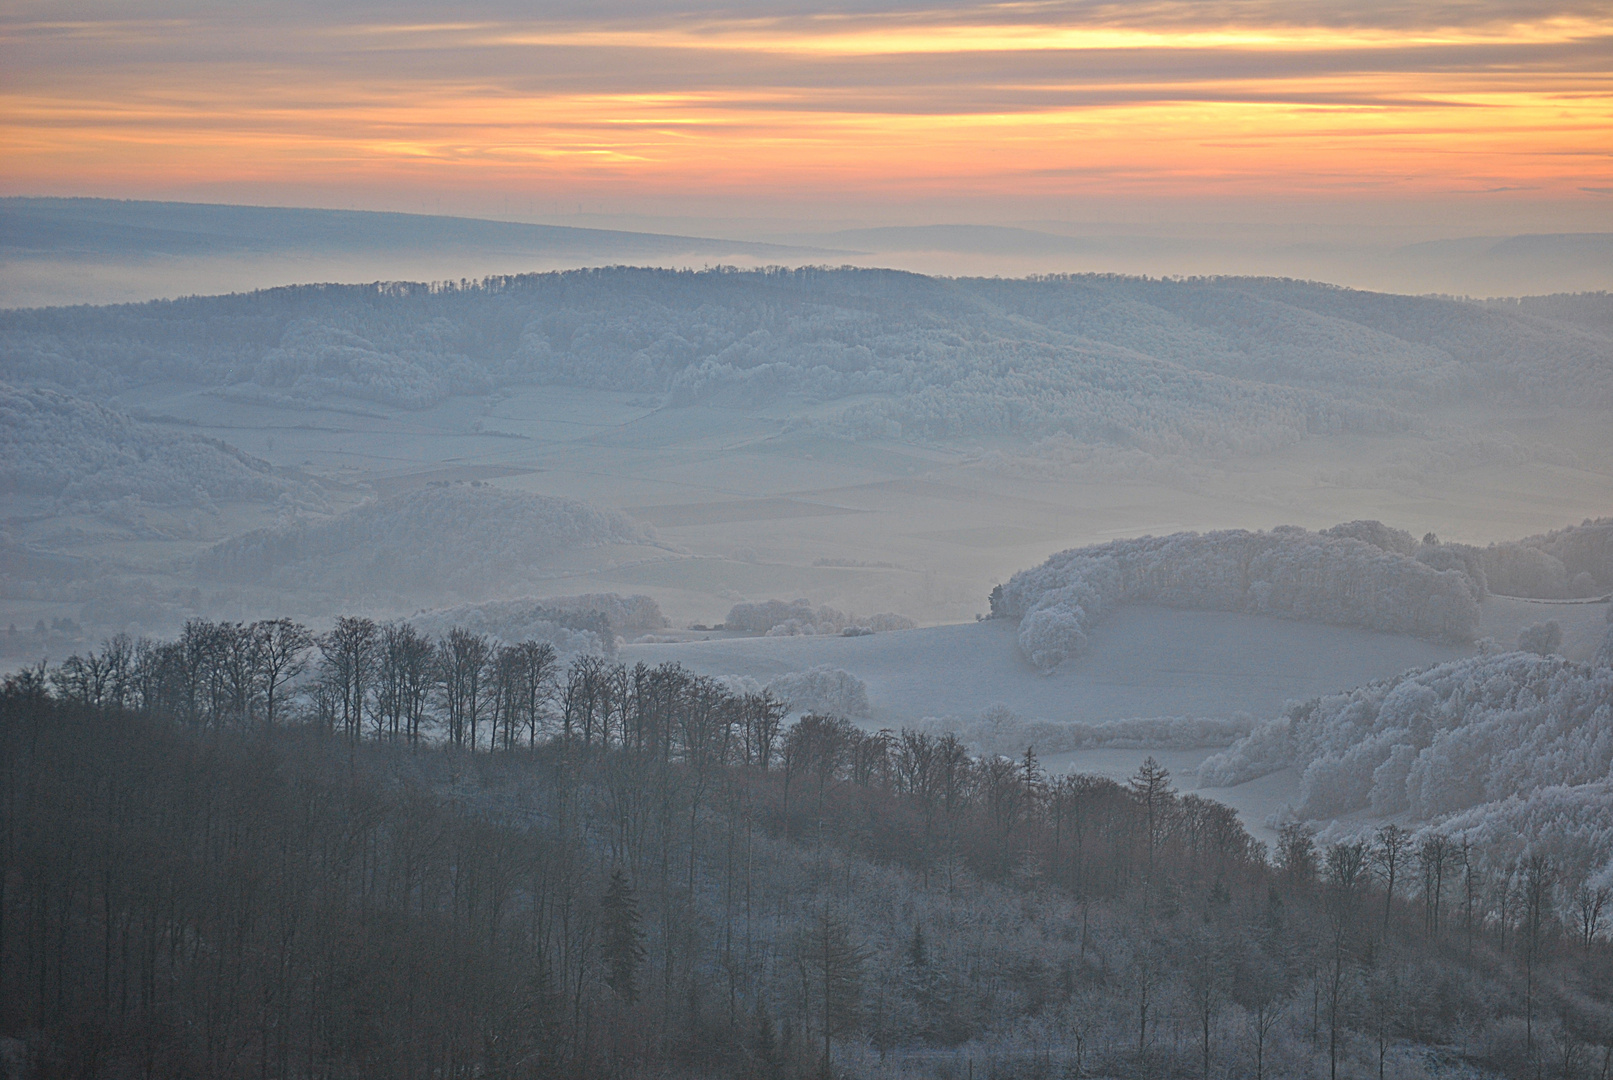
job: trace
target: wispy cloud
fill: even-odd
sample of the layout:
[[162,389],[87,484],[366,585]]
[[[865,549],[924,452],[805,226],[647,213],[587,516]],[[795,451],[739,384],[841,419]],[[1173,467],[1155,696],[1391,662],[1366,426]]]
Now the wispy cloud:
[[374,6],[345,2],[218,7],[173,0],[132,19],[119,4],[19,3],[0,19],[0,136],[9,150],[0,181],[10,191],[152,189],[188,182],[294,187],[315,175],[327,190],[544,190],[559,198],[582,192],[841,192],[885,198],[897,191],[1051,195],[1224,191],[1254,198],[1275,192],[1543,192],[1570,199],[1605,190],[1613,170],[1605,136],[1613,127],[1613,13],[1595,4],[1443,3],[1335,4],[1232,0],[1222,3],[752,4],[676,10],[665,4],[548,6],[540,19],[512,1],[453,8],[404,0],[378,20]]

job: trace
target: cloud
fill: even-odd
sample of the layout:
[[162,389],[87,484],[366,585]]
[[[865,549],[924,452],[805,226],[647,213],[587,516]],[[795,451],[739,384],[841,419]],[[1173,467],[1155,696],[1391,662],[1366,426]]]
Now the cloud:
[[347,0],[218,6],[182,0],[124,6],[23,1],[1,18],[0,134],[10,151],[4,190],[37,192],[98,183],[153,190],[186,177],[218,185],[295,184],[308,175],[355,190],[532,187],[555,192],[791,189],[888,192],[906,183],[980,191],[1168,191],[1205,183],[1251,193],[1282,189],[1538,190],[1582,198],[1601,184],[1613,22],[1604,5],[1507,3],[1109,2],[677,4],[667,1],[543,5],[487,0],[452,7],[403,0],[384,9]]

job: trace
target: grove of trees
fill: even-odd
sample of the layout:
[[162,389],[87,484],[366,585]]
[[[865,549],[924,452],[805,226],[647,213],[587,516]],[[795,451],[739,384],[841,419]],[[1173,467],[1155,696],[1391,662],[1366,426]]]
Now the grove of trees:
[[290,623],[194,624],[176,642],[115,642],[58,668],[22,671],[0,686],[0,1033],[23,1075],[264,1077],[471,1076],[1377,1076],[1438,1060],[1512,1077],[1603,1078],[1613,1060],[1613,962],[1607,888],[1541,851],[1521,851],[1505,865],[1476,856],[1474,842],[1389,828],[1332,842],[1291,824],[1271,849],[1251,838],[1228,806],[1177,790],[1167,770],[1147,758],[1128,782],[1045,772],[1036,754],[973,757],[954,735],[864,730],[814,713],[783,727],[787,704],[765,693],[739,694],[675,665],[630,668],[588,655],[561,669],[542,648],[492,644],[463,629],[433,643],[408,627],[346,618],[317,640]]
[[1484,596],[1483,575],[1470,573],[1458,553],[1448,561],[1395,550],[1366,525],[1389,534],[1378,522],[1357,523],[1320,533],[1286,525],[1262,533],[1243,530],[1149,536],[1057,553],[1040,566],[1019,572],[991,594],[991,615],[1019,620],[1019,649],[1035,665],[1048,670],[1084,650],[1091,627],[1118,603],[1143,601],[1173,606],[1272,615],[1464,641],[1472,639],[1479,623],[1478,601]]

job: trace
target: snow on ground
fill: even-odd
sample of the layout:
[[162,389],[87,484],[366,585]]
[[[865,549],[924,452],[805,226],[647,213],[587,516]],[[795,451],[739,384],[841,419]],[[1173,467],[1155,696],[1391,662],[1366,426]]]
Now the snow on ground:
[[1044,677],[1017,651],[1014,625],[1005,619],[855,637],[739,638],[626,646],[620,651],[627,663],[677,661],[701,673],[745,675],[761,681],[820,665],[843,668],[867,682],[873,725],[897,727],[930,716],[974,717],[998,702],[1024,717],[1091,722],[1140,716],[1274,714],[1290,698],[1306,698],[1465,654],[1461,647],[1406,636],[1235,613],[1192,611],[1134,604],[1117,610],[1097,626],[1089,652]]
[[[855,637],[716,637],[706,640],[624,646],[620,654],[627,663],[676,661],[705,674],[745,676],[763,682],[821,665],[843,669],[865,681],[871,708],[868,727],[901,727],[931,716],[972,719],[998,703],[1024,718],[1090,722],[1152,716],[1273,716],[1291,699],[1306,699],[1469,654],[1472,648],[1400,635],[1236,613],[1185,610],[1126,604],[1098,623],[1087,653],[1042,676],[1017,650],[1014,623],[1004,619]],[[1593,649],[1605,631],[1606,604],[1565,605],[1493,596],[1481,605],[1481,632],[1509,645],[1522,627],[1554,617],[1564,628],[1564,653],[1575,659]],[[1170,770],[1183,790],[1197,788],[1196,767],[1214,750],[1099,748],[1043,756],[1043,765],[1053,772],[1088,772],[1124,780],[1150,752]],[[1286,769],[1207,794],[1235,808],[1258,839],[1273,839],[1266,820],[1299,795],[1299,770]]]
[[1480,605],[1479,637],[1492,637],[1499,645],[1509,649],[1516,646],[1520,631],[1528,625],[1556,620],[1563,629],[1562,655],[1577,662],[1586,662],[1594,655],[1607,629],[1606,616],[1610,605],[1604,601],[1595,603],[1547,601],[1492,595]]
[[[866,681],[871,707],[867,727],[900,727],[928,716],[972,718],[998,702],[1024,717],[1091,722],[1141,716],[1275,714],[1288,699],[1305,699],[1468,653],[1463,647],[1405,636],[1244,614],[1127,605],[1098,623],[1089,652],[1044,677],[1018,652],[1014,624],[1006,619],[885,633],[865,637],[725,638],[668,644],[627,645],[620,654],[627,663],[677,661],[701,673],[742,675],[764,681],[822,664],[844,669]],[[1124,780],[1150,753],[1171,770],[1180,789],[1195,789],[1194,769],[1213,749],[1154,750],[1104,748],[1049,755],[1042,761],[1049,772],[1088,772]],[[1265,821],[1298,793],[1298,772],[1284,770],[1235,787],[1215,789],[1210,796],[1233,807],[1258,839],[1274,838]]]

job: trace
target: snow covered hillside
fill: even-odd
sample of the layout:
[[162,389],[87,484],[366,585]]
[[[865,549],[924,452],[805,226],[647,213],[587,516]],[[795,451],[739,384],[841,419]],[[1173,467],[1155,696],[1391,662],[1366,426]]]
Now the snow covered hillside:
[[1199,782],[1209,788],[1233,787],[1284,769],[1298,770],[1301,778],[1289,812],[1302,821],[1394,821],[1474,843],[1498,867],[1531,852],[1550,856],[1558,866],[1613,880],[1613,624],[1609,624],[1605,643],[1589,665],[1523,652],[1467,658],[1411,671],[1350,690],[1295,703],[1198,767]]
[[47,495],[63,506],[96,506],[128,499],[153,505],[207,506],[217,501],[247,499],[318,505],[322,500],[307,485],[276,473],[268,464],[216,439],[170,433],[98,404],[54,390],[0,384],[0,494]]
[[163,379],[207,386],[243,400],[313,403],[336,394],[410,409],[515,384],[549,384],[664,394],[672,400],[764,402],[791,396],[846,403],[824,422],[834,431],[864,436],[1069,433],[1083,440],[1169,451],[1190,448],[1258,451],[1330,431],[1393,432],[1418,425],[1417,414],[1464,397],[1596,406],[1613,402],[1613,376],[1604,361],[1613,343],[1601,325],[1448,300],[1391,296],[1275,279],[1219,278],[1167,281],[1096,275],[1016,281],[938,279],[891,271],[841,269],[681,272],[616,268],[496,279],[469,285],[302,286],[248,294],[96,309],[55,309],[0,312],[0,377],[97,396]]

